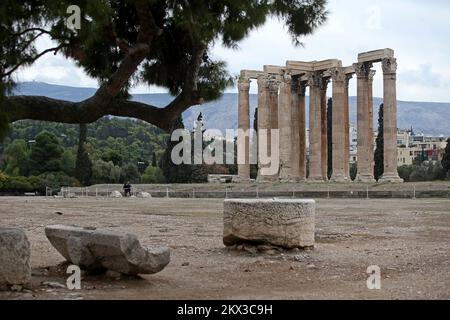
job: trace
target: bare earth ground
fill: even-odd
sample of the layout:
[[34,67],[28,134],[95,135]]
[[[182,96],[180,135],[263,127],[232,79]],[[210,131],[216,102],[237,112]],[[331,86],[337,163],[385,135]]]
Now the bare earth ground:
[[[12,292],[0,293],[0,299],[438,299],[450,299],[450,199],[410,200],[317,200],[317,244],[315,250],[295,253],[287,252],[271,256],[226,249],[222,243],[222,200],[192,199],[100,199],[90,198],[68,199],[38,198],[0,198],[0,226],[19,227],[25,230],[32,246],[33,288],[20,293]],[[82,291],[50,288],[41,283],[45,281],[67,282],[63,271],[58,273],[55,267],[64,260],[51,246],[44,235],[44,227],[50,224],[70,224],[95,227],[136,234],[144,246],[165,245],[171,247],[172,261],[162,273],[137,279],[112,280],[99,276],[88,276],[82,281]],[[380,265],[382,273],[382,290],[368,290],[366,268],[371,265]],[[55,214],[58,210],[63,216]]]

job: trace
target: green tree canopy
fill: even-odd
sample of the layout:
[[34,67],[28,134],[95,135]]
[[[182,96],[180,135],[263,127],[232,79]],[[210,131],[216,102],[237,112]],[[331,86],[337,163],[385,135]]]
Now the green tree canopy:
[[[294,43],[299,45],[302,36],[310,34],[326,20],[326,0],[192,0],[188,1],[172,0],[102,0],[96,1],[66,0],[57,1],[49,0],[2,0],[0,4],[0,104],[0,129],[4,129],[6,123],[22,119],[28,119],[70,123],[91,123],[106,115],[124,116],[141,119],[169,132],[178,117],[191,106],[207,101],[217,99],[232,82],[232,77],[227,71],[225,62],[213,59],[209,53],[214,44],[220,43],[228,47],[235,47],[253,30],[263,25],[270,16],[276,16],[285,23]],[[13,83],[14,75],[22,67],[29,66],[47,53],[59,53],[72,60],[89,75],[99,80],[100,87],[93,97],[81,102],[64,101],[34,96],[4,96]],[[129,100],[128,89],[135,84],[156,85],[167,88],[176,98],[166,106],[161,108]],[[69,29],[66,25],[68,16],[67,10],[70,5],[78,5],[81,10],[81,29]],[[37,40],[46,36],[52,40],[51,45],[41,51],[36,46]]]
[[139,183],[140,181],[140,174],[136,165],[129,163],[122,168],[121,173],[121,179],[120,179],[122,183],[130,182],[131,183]]
[[165,178],[163,172],[160,168],[152,166],[149,166],[145,171],[142,177],[142,182],[145,183],[152,184],[163,183],[165,182]]
[[28,171],[29,157],[29,153],[26,141],[22,140],[23,139],[19,139],[14,141],[5,149],[5,173],[12,176],[27,175]]
[[92,184],[107,183],[120,183],[121,173],[121,168],[115,165],[111,162],[106,162],[102,160],[97,160],[93,162],[92,175]]
[[36,138],[36,141],[31,148],[29,169],[31,175],[38,175],[43,173],[52,172],[57,172],[62,170],[62,156],[64,151],[60,143],[59,139],[52,133],[46,131],[42,131]]

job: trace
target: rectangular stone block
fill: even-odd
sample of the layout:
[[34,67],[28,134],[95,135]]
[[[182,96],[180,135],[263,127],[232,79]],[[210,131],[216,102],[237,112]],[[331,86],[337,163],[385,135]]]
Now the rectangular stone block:
[[332,68],[338,67],[342,67],[342,63],[340,60],[334,59],[328,59],[330,60],[316,61],[313,64],[313,71],[325,71]]
[[264,72],[268,74],[272,74],[279,75],[283,74],[286,69],[285,67],[275,66],[271,65],[267,65],[265,66],[264,67]]
[[361,53],[358,56],[358,61],[359,63],[372,62],[379,62],[383,60],[385,58],[393,58],[394,56],[394,50],[387,48],[385,49],[377,50]]
[[224,201],[224,230],[223,241],[226,246],[230,246],[243,243],[269,244],[286,248],[302,248],[313,247],[315,242],[315,209],[316,205],[314,200],[274,199],[230,199]]
[[11,285],[19,285],[28,284],[31,278],[30,257],[30,244],[24,232],[20,229],[4,228],[0,228],[0,286]]
[[244,78],[253,79],[257,79],[259,76],[264,74],[264,72],[263,71],[249,70],[242,70],[241,73],[241,77]]
[[286,65],[288,69],[295,71],[304,72],[312,72],[313,70],[313,64],[312,62],[296,61],[287,61]]

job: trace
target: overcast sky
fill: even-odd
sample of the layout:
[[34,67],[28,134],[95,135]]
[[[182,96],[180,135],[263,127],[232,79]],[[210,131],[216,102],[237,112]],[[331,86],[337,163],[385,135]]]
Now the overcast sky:
[[[227,61],[230,71],[237,75],[241,69],[262,69],[262,65],[284,65],[287,60],[296,60],[307,61],[333,58],[342,59],[344,66],[356,62],[358,53],[383,48],[391,48],[395,50],[398,61],[398,100],[414,101],[450,102],[450,3],[446,0],[378,0],[375,5],[372,0],[329,0],[328,9],[330,13],[327,23],[310,36],[303,39],[304,47],[294,47],[282,23],[274,19],[267,22],[265,26],[251,33],[249,37],[241,43],[239,50],[231,50],[216,46],[213,51],[213,57]],[[71,62],[58,55],[47,55],[32,67],[21,70],[17,76],[20,81],[41,81],[56,84],[84,87],[97,87],[97,81],[87,76]],[[376,65],[377,74],[374,83],[374,95],[382,98],[382,75],[381,66]],[[148,93],[165,92],[161,89],[141,86],[135,89],[135,93]],[[356,80],[353,80],[350,89],[350,95],[356,95]],[[47,39],[39,42],[40,49],[51,45]],[[252,84],[252,91],[256,93],[256,84]],[[234,88],[228,92],[237,92]]]

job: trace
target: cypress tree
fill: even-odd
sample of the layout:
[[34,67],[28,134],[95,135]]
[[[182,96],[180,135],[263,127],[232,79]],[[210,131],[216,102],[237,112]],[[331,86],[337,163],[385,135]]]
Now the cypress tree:
[[328,179],[330,179],[332,175],[333,171],[333,160],[332,139],[333,139],[332,132],[332,124],[333,110],[332,112],[333,102],[331,97],[328,101],[327,112],[327,142],[328,146],[327,151],[328,161],[328,170],[327,168]]
[[157,159],[156,154],[157,153],[153,152],[152,157],[152,167],[156,167],[158,166],[157,163]]
[[87,124],[80,124],[79,128],[80,130],[78,148],[76,161],[75,176],[78,181],[83,185],[90,185],[92,176],[92,162],[86,149],[85,146],[87,138]]
[[384,106],[385,105],[381,104],[379,109],[378,124],[378,135],[376,141],[376,148],[374,156],[375,165],[374,168],[374,176],[377,181],[381,178],[384,172],[384,126],[383,122],[384,118]]
[[450,137],[447,141],[447,146],[446,146],[444,155],[441,163],[443,168],[446,173],[449,173],[450,171]]
[[[172,161],[171,155],[173,149],[179,142],[177,141],[173,142],[170,137],[168,137],[166,150],[162,158],[161,164],[161,168],[166,179],[167,183],[189,183],[191,178],[192,166],[187,164],[175,165]],[[174,126],[174,130],[179,129],[185,129],[184,125],[183,120],[181,116],[179,116],[176,121]]]

